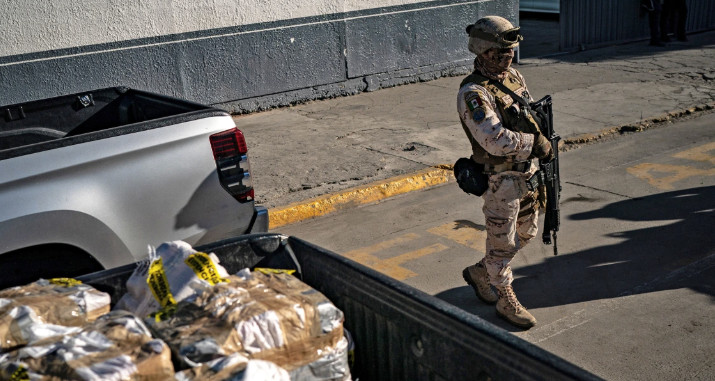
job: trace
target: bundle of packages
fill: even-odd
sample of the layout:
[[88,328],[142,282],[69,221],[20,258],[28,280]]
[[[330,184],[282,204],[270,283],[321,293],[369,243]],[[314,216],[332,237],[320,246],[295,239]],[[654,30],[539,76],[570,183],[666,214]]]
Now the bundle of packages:
[[110,310],[110,296],[78,281],[71,279],[62,278],[50,280],[41,279],[28,285],[13,287],[0,291],[0,352],[4,352],[16,347],[23,346],[50,337],[67,334],[78,331],[85,323],[93,321]]
[[[238,354],[248,359],[269,361],[287,370],[293,380],[313,379],[350,380],[347,356],[347,343],[343,334],[343,314],[325,296],[293,276],[283,273],[268,273],[254,272],[244,269],[234,276],[229,276],[225,282],[203,288],[195,298],[178,303],[172,315],[164,320],[146,318],[147,322],[158,336],[168,343],[183,367],[200,367],[212,361],[214,371],[221,362],[216,360]],[[238,364],[236,369],[244,372],[245,365]],[[186,373],[187,380],[192,374]]]
[[127,292],[118,302],[115,308],[130,311],[141,317],[145,317],[185,299],[194,297],[196,293],[195,288],[218,283],[229,274],[219,264],[219,260],[214,253],[209,254],[198,252],[187,243],[182,241],[175,241],[162,244],[156,249],[150,248],[148,259],[140,262],[126,283]]
[[62,336],[43,340],[13,351],[0,355],[0,379],[65,380],[164,380],[173,378],[175,373],[171,359],[171,351],[161,340],[153,339],[145,324],[137,317],[124,311],[114,311],[102,316],[79,330]]

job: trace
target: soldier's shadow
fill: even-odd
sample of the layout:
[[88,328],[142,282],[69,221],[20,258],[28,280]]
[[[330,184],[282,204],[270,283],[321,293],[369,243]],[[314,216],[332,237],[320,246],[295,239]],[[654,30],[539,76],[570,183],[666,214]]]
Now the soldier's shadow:
[[[513,284],[520,301],[529,308],[542,308],[674,289],[687,288],[715,297],[715,280],[712,275],[715,261],[712,250],[715,239],[712,228],[715,224],[715,187],[711,186],[664,193],[612,203],[600,209],[564,216],[562,224],[576,224],[580,221],[601,219],[607,225],[614,220],[640,222],[647,221],[664,221],[655,227],[637,228],[607,235],[620,239],[620,243],[601,246],[574,252],[563,252],[538,264],[514,268],[515,280]],[[499,321],[494,314],[494,307],[485,305],[476,299],[470,287],[465,286],[445,291],[436,296],[461,308],[493,322]],[[525,249],[532,250],[544,250],[533,246],[542,245],[536,242]],[[540,234],[535,240],[541,240]]]

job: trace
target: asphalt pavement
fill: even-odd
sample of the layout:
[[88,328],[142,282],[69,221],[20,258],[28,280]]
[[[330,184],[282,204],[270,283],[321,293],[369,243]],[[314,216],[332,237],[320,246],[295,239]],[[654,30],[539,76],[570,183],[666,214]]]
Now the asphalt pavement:
[[[456,113],[456,96],[460,81],[468,71],[466,67],[464,72],[448,77],[344,97],[324,100],[235,117],[236,124],[244,133],[247,139],[257,203],[268,206],[272,230],[279,231],[283,225],[453,180],[450,167],[459,157],[469,156],[471,150]],[[524,74],[532,96],[537,99],[549,93],[553,98],[555,131],[563,137],[561,150],[573,149],[595,141],[668,125],[675,119],[697,114],[715,115],[715,31],[690,34],[688,42],[669,43],[666,47],[653,47],[642,41],[565,54],[548,51],[555,46],[538,42],[540,47],[528,45],[530,31],[524,26],[525,39],[520,62],[514,66]]]
[[[517,68],[525,75],[531,94],[536,98],[549,94],[554,98],[555,130],[563,137],[562,151],[571,151],[563,157],[580,157],[562,172],[570,178],[564,191],[576,186],[573,181],[614,190],[613,197],[596,206],[587,186],[578,192],[589,209],[574,215],[586,221],[614,215],[633,227],[608,225],[609,232],[583,227],[585,223],[564,225],[559,257],[551,257],[550,248],[536,243],[515,267],[524,300],[541,323],[530,331],[513,330],[516,335],[608,379],[707,379],[710,374],[708,310],[692,306],[707,304],[711,293],[712,253],[697,218],[685,220],[680,214],[700,210],[712,191],[694,176],[684,190],[643,195],[635,201],[611,203],[620,195],[639,191],[620,177],[603,176],[594,161],[610,169],[617,151],[652,144],[652,151],[668,152],[680,142],[705,138],[696,131],[715,122],[715,31],[691,34],[688,42],[673,42],[664,47],[652,47],[642,41],[559,55],[549,20],[521,20],[526,37]],[[456,112],[456,93],[466,72],[451,77],[235,117],[237,125],[247,136],[257,201],[269,208],[272,231],[288,233],[313,229],[313,235],[300,237],[350,257],[350,251],[338,249],[344,241],[365,240],[364,229],[385,229],[391,220],[372,206],[350,213],[350,222],[340,222],[339,215],[307,224],[287,224],[454,180],[449,166],[471,151]],[[459,278],[429,277],[433,272],[454,273],[439,266],[463,267],[455,256],[465,255],[464,263],[473,260],[473,251],[451,249],[449,259],[414,261],[409,268],[422,275],[406,282],[499,325],[492,308],[474,301],[472,292]],[[421,238],[421,219],[431,219],[428,247],[439,251],[433,232],[453,236],[457,230],[450,224],[463,210],[453,210],[444,216],[432,216],[439,194],[447,192],[446,198],[470,197],[447,186],[429,191],[394,200],[401,215],[409,216],[417,227],[394,220],[403,234]],[[656,239],[671,232],[662,226],[681,221],[670,228],[690,248],[675,249],[680,243]],[[566,268],[578,271],[564,278],[547,276],[549,271],[560,271]],[[679,207],[663,214],[662,204],[677,197]],[[400,246],[397,253],[385,253],[391,265],[405,256]],[[567,239],[589,233],[591,246]],[[656,132],[685,134],[672,139],[654,138]],[[563,205],[565,214],[578,203],[569,198]],[[560,279],[567,284],[544,285],[545,279]],[[549,266],[532,261],[540,253]],[[531,45],[529,28],[539,33]],[[684,205],[680,200],[686,193],[692,202]],[[641,158],[638,152],[630,152],[635,163]],[[675,123],[690,118],[699,123]],[[556,287],[571,291],[560,295]],[[588,145],[598,141],[614,144]],[[612,276],[626,272],[630,277]],[[364,246],[365,242],[344,247]]]
[[715,127],[708,115],[681,119],[666,128],[657,128],[564,152],[560,157],[563,189],[561,195],[561,226],[558,233],[559,255],[553,256],[553,245],[544,245],[539,235],[512,260],[515,290],[519,299],[539,321],[535,327],[525,331],[498,318],[493,305],[483,304],[461,277],[462,269],[485,255],[485,224],[482,198],[467,195],[452,183],[279,228],[282,234],[300,237],[449,303],[488,322],[493,329],[506,331],[607,380],[715,380],[715,302],[715,236],[711,233],[715,212],[715,168],[712,161],[715,148]]

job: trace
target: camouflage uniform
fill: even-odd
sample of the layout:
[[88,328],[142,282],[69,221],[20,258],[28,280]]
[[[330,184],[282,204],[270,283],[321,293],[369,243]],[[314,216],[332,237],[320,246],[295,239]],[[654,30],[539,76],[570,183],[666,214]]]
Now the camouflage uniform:
[[[538,169],[534,161],[529,159],[534,141],[534,134],[519,131],[509,124],[509,117],[505,115],[509,107],[514,107],[518,111],[519,104],[506,95],[498,99],[500,92],[491,87],[472,82],[469,77],[459,90],[457,106],[462,125],[472,144],[473,152],[473,160],[495,166],[495,171],[489,177],[489,186],[483,197],[484,201],[483,210],[486,221],[487,240],[485,257],[481,262],[486,268],[491,284],[495,286],[506,286],[511,284],[513,277],[509,264],[519,249],[537,235],[538,211],[535,192],[528,190],[526,182]],[[509,68],[509,74],[505,82],[517,83],[515,93],[531,101],[523,76],[515,68]],[[503,169],[515,169],[519,170],[498,170]]]
[[470,141],[472,148],[471,160],[484,165],[484,173],[488,174],[488,187],[483,195],[487,237],[485,257],[474,265],[466,267],[462,273],[464,279],[474,289],[476,296],[486,303],[495,304],[497,314],[516,326],[530,328],[536,324],[536,319],[518,301],[511,285],[513,278],[510,263],[517,251],[536,235],[538,214],[536,194],[527,188],[527,182],[539,169],[532,158],[548,159],[552,155],[550,142],[539,132],[538,125],[528,110],[524,110],[512,94],[531,101],[523,76],[511,66],[515,49],[523,38],[518,27],[514,27],[508,20],[498,16],[484,16],[465,29],[469,36],[468,49],[476,55],[474,72],[462,81],[458,95],[458,110],[462,126]]

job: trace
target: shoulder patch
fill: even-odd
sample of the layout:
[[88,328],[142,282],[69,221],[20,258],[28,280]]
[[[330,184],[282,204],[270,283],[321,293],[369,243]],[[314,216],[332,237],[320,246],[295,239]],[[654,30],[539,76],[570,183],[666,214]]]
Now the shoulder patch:
[[485,104],[485,100],[483,99],[482,98],[480,94],[476,92],[472,92],[465,95],[465,101],[470,111],[474,111],[477,108],[481,107]]
[[472,111],[472,116],[474,121],[478,123],[479,123],[483,122],[486,116],[486,111],[483,107],[479,107],[473,110]]

